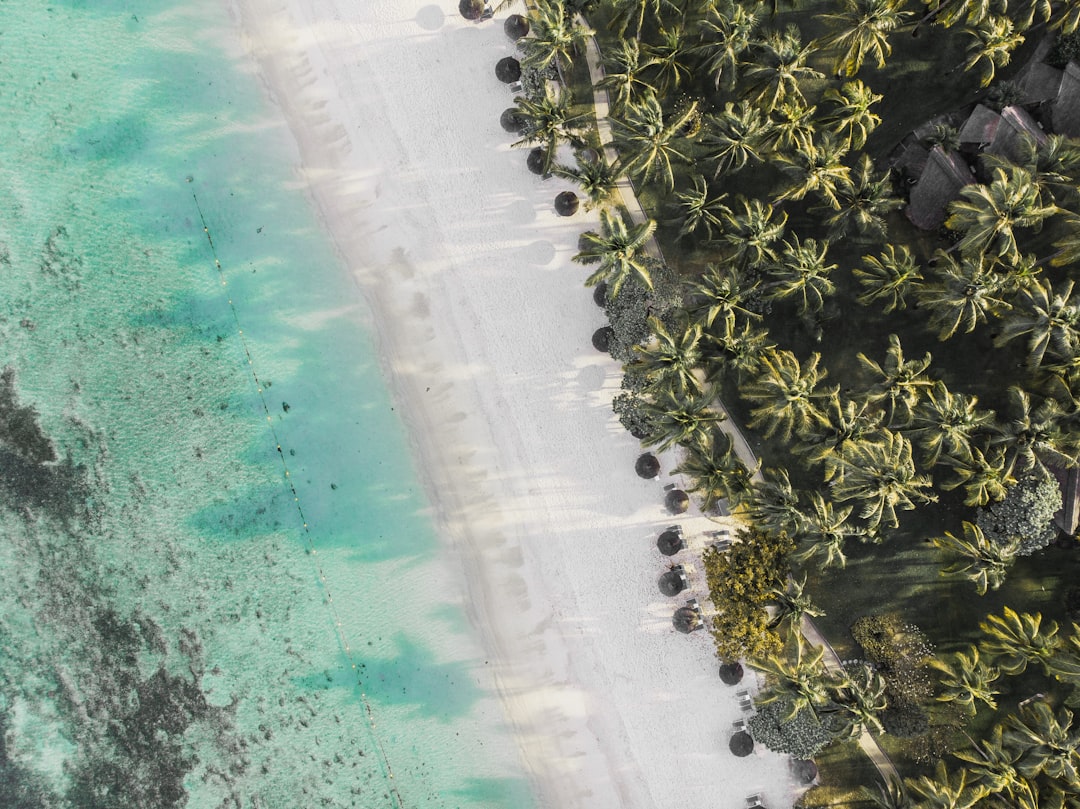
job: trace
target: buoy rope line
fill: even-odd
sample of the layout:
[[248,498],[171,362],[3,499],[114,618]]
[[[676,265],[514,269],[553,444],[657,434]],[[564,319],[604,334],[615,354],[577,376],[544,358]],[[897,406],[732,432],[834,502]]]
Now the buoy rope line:
[[[256,371],[246,337],[242,328],[234,300],[227,293],[227,299],[251,376],[254,381],[274,444],[283,469],[285,481],[293,497],[295,507],[302,523],[302,532],[308,552],[312,556],[325,593],[326,604],[334,621],[339,641],[354,672],[372,739],[379,752],[383,774],[394,808],[403,809],[405,805],[394,781],[394,774],[384,746],[377,732],[374,713],[367,697],[360,672],[349,643],[343,632],[341,617],[328,588],[325,573],[320,562],[312,533],[290,473],[285,455],[270,412],[265,391]],[[203,212],[194,190],[192,196],[205,234],[208,242],[221,285],[227,288],[227,281]]]

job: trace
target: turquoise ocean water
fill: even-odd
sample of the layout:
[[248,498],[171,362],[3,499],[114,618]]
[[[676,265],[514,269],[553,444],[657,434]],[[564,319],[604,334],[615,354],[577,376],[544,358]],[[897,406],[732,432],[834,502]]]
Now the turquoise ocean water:
[[439,551],[401,426],[383,382],[360,300],[291,172],[289,135],[263,98],[249,65],[220,46],[230,23],[224,4],[206,1],[0,0],[0,610],[0,807],[507,807],[534,805],[473,635]]

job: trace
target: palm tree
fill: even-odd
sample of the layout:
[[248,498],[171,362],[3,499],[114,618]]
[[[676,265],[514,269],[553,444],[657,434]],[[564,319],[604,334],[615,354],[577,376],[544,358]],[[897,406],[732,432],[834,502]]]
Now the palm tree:
[[1052,0],[1011,0],[1008,4],[1008,12],[1011,18],[1016,24],[1018,29],[1022,31],[1032,27],[1036,16],[1040,17],[1043,22],[1050,20],[1052,13]]
[[646,93],[655,89],[643,76],[649,60],[642,58],[639,42],[635,39],[621,39],[603,56],[604,76],[596,85],[608,92],[612,111],[618,113],[628,106],[638,102]]
[[794,354],[786,350],[769,351],[761,360],[760,374],[742,390],[743,398],[753,405],[749,425],[755,429],[763,428],[766,437],[777,435],[783,440],[789,440],[793,432],[802,435],[821,420],[821,415],[815,405],[817,401],[830,395],[830,391],[819,388],[827,373],[824,368],[819,370],[820,354],[814,353],[801,365]]
[[759,373],[764,359],[774,351],[775,345],[770,339],[768,330],[755,326],[748,319],[737,324],[735,318],[723,321],[723,331],[719,334],[710,334],[711,340],[716,343],[723,353],[717,357],[725,368],[733,372],[740,382],[746,378]]
[[1048,134],[1041,143],[1026,135],[1017,140],[1015,148],[1018,153],[1011,155],[1012,159],[999,155],[985,154],[983,158],[987,166],[1008,171],[1014,166],[1018,166],[1030,173],[1044,196],[1048,195],[1051,203],[1056,202],[1056,194],[1073,199],[1077,193],[1077,179],[1080,174],[1080,145],[1075,140],[1059,134]]
[[965,70],[979,69],[981,73],[981,84],[984,88],[993,81],[998,68],[1008,65],[1013,51],[1024,42],[1025,36],[1014,25],[1008,17],[993,15],[966,29],[965,33],[971,38],[967,48],[968,59],[962,64]]
[[634,38],[640,40],[647,14],[657,25],[663,21],[663,9],[672,5],[668,0],[614,0],[611,4],[614,12],[611,19],[610,28],[617,33],[619,39],[625,39],[628,29],[632,28],[634,32]]
[[[617,185],[617,175],[613,168],[602,157],[595,159],[579,153],[577,157],[577,168],[560,165],[552,166],[552,174],[577,182],[586,197],[586,210],[606,206],[611,200]],[[546,156],[550,156],[552,152],[548,152]]]
[[971,455],[973,441],[978,433],[989,429],[994,423],[994,411],[977,409],[978,398],[974,396],[951,393],[943,382],[938,381],[929,390],[923,402],[917,407],[911,432],[919,441],[926,453],[926,467],[934,467],[943,453],[952,458],[965,458]]
[[785,623],[790,632],[798,633],[803,616],[818,617],[825,615],[823,610],[813,604],[811,597],[805,590],[806,578],[805,575],[800,581],[790,577],[783,587],[775,586],[768,591],[776,611],[769,622],[769,628],[775,629]]
[[1062,34],[1071,34],[1080,29],[1080,6],[1070,3],[1065,3],[1058,8],[1056,14],[1051,19],[1049,27],[1057,31]]
[[739,3],[734,3],[723,11],[713,9],[699,21],[702,40],[696,49],[703,60],[702,70],[713,77],[718,90],[723,83],[728,90],[735,86],[744,55],[750,47],[760,21],[757,11]]
[[778,156],[782,171],[791,176],[792,180],[786,189],[776,199],[803,199],[808,193],[815,192],[833,211],[841,208],[838,196],[840,189],[851,184],[850,169],[842,161],[848,150],[845,144],[827,131],[821,136],[820,141],[803,149],[798,149],[791,153]]
[[860,352],[857,357],[861,364],[872,373],[874,380],[869,388],[868,397],[871,402],[881,404],[885,409],[885,424],[891,428],[903,427],[911,424],[915,409],[928,388],[935,384],[926,375],[933,359],[928,351],[921,360],[905,360],[899,337],[894,334],[889,334],[889,345],[884,361],[881,365]]
[[886,781],[877,783],[877,793],[866,787],[862,787],[863,797],[873,803],[880,809],[911,809],[912,802],[902,782],[889,776]]
[[[835,193],[839,209],[827,211],[826,223],[831,226],[830,236],[835,239],[845,236],[853,230],[859,234],[879,238],[885,237],[886,231],[885,215],[901,206],[903,201],[894,194],[888,173],[876,173],[869,155],[863,153],[855,169],[855,176],[849,184],[841,184]],[[893,245],[887,245],[886,250],[893,250]],[[858,297],[861,302],[865,294]]]
[[752,487],[752,474],[736,455],[732,436],[714,427],[706,440],[688,444],[687,455],[673,473],[687,475],[693,483],[687,490],[702,496],[702,512],[710,512],[722,498],[734,506],[746,501]]
[[1065,649],[1058,649],[1055,653],[1047,662],[1047,669],[1054,678],[1062,682],[1075,686],[1080,683],[1080,625],[1073,623],[1071,628],[1072,632],[1065,642]]
[[821,421],[814,427],[808,430],[803,440],[792,448],[795,453],[805,454],[809,462],[824,465],[824,477],[826,481],[842,478],[843,470],[841,460],[855,444],[874,437],[881,428],[882,414],[872,409],[871,402],[865,401],[842,400],[839,393],[832,394],[820,409]]
[[987,448],[971,447],[967,456],[956,458],[945,456],[941,460],[951,468],[958,478],[940,483],[941,488],[950,491],[963,486],[965,493],[965,506],[987,506],[990,502],[1002,500],[1016,480],[1007,461],[1005,447],[992,446]]
[[607,283],[609,295],[616,296],[628,277],[635,276],[648,288],[652,290],[652,282],[644,254],[644,248],[656,227],[655,221],[650,220],[640,225],[628,225],[621,213],[614,213],[606,209],[601,211],[601,235],[591,231],[582,234],[583,249],[573,257],[574,261],[584,264],[598,263],[599,267],[585,282],[588,287],[603,281]]
[[884,313],[907,309],[906,295],[912,290],[916,290],[922,285],[923,275],[910,250],[904,245],[896,246],[889,244],[878,257],[867,255],[863,256],[864,267],[853,269],[852,273],[864,290],[856,297],[859,303],[865,306],[877,301],[883,302]]
[[[1003,737],[1003,725],[996,725],[990,733],[989,738],[982,739],[970,749],[954,752],[954,756],[969,764],[969,772],[976,778],[976,783],[984,788],[991,794],[1005,793],[1011,798],[1015,798],[1018,793],[1028,792],[1030,788],[1026,780],[1020,773],[1016,766],[1017,755],[1007,745]],[[975,710],[973,705],[969,712],[974,714]],[[977,650],[971,649],[977,656]]]
[[622,117],[610,118],[616,148],[620,152],[619,168],[629,175],[647,182],[657,177],[670,190],[674,185],[672,158],[690,162],[686,155],[675,147],[675,141],[680,138],[684,127],[696,114],[698,102],[694,101],[681,111],[666,120],[659,101],[653,92],[646,92],[638,103],[627,106]]
[[757,282],[746,283],[729,264],[709,264],[704,274],[689,283],[688,309],[694,319],[707,330],[711,330],[718,318],[722,321],[732,320],[733,327],[735,318],[759,320],[761,315],[745,307],[755,295],[758,288]]
[[1018,753],[1017,768],[1022,775],[1030,779],[1043,775],[1058,782],[1061,788],[1071,790],[1080,789],[1080,726],[1073,727],[1073,713],[1064,707],[1055,714],[1045,702],[1039,700],[1029,703],[1021,709],[1020,716],[1013,715],[1006,718],[1005,743]]
[[648,379],[653,390],[668,388],[678,397],[702,394],[702,385],[695,373],[701,362],[701,344],[702,330],[700,324],[682,320],[670,331],[659,318],[650,317],[648,322],[654,337],[647,345],[633,347],[638,356],[632,365],[634,369]]
[[845,567],[847,559],[842,550],[848,539],[855,538],[865,540],[868,535],[866,529],[849,523],[848,519],[855,506],[837,506],[816,492],[808,494],[808,504],[801,509],[798,532],[795,536],[798,544],[792,558],[801,562],[820,557],[822,568],[834,566]]
[[1019,537],[1000,542],[988,539],[978,525],[963,521],[963,537],[959,538],[948,532],[932,540],[935,546],[961,558],[956,562],[942,571],[944,575],[965,578],[975,583],[979,595],[985,595],[988,589],[997,590],[1004,581],[1008,571],[1017,557],[1020,547]]
[[1048,662],[1061,642],[1056,622],[1049,621],[1044,628],[1040,613],[1018,613],[1006,605],[1001,616],[990,615],[979,625],[985,636],[980,649],[990,657],[1002,672],[1011,676],[1022,673],[1031,662],[1038,662],[1046,668]]
[[999,692],[993,688],[993,684],[999,679],[1001,672],[981,659],[977,647],[969,645],[968,649],[955,652],[948,659],[932,657],[928,664],[943,674],[939,680],[942,690],[936,699],[957,705],[970,715],[974,715],[977,709],[976,702],[981,702],[992,710],[996,710],[997,704],[994,698]]
[[837,48],[840,53],[832,69],[839,75],[853,76],[858,72],[867,57],[873,57],[878,69],[884,68],[886,57],[892,53],[887,37],[899,27],[910,14],[903,10],[903,0],[842,0],[843,12],[838,14],[825,14],[821,17],[833,31],[821,41],[824,48]]
[[746,63],[744,74],[750,84],[750,91],[756,93],[755,100],[765,111],[770,112],[786,100],[793,99],[804,100],[800,83],[808,80],[822,78],[822,73],[806,64],[814,49],[811,45],[803,46],[798,28],[792,24],[782,31],[769,31],[753,45],[753,59]]
[[784,154],[800,150],[808,153],[813,147],[813,140],[819,129],[819,123],[815,118],[817,106],[808,106],[803,100],[793,100],[782,103],[773,111],[768,131],[763,140],[764,147],[770,152]]
[[833,495],[839,501],[855,500],[862,503],[859,514],[872,530],[881,526],[898,527],[897,510],[913,510],[917,504],[936,501],[929,476],[917,474],[915,467],[910,443],[902,434],[883,429],[879,439],[857,443],[846,456],[840,459],[843,469],[843,476],[834,486]]
[[783,243],[783,251],[777,260],[769,265],[768,270],[774,281],[767,287],[774,299],[783,300],[794,298],[798,302],[800,315],[804,317],[822,310],[826,299],[835,292],[835,284],[829,276],[837,268],[837,264],[830,264],[826,262],[827,243],[820,243],[811,238],[803,241],[796,235]]
[[933,778],[923,775],[916,779],[907,779],[908,789],[924,799],[917,804],[920,809],[971,809],[986,796],[986,788],[980,785],[967,783],[967,769],[961,769],[955,774],[950,774],[944,761],[939,759]]
[[573,16],[566,14],[561,0],[535,0],[530,17],[531,25],[531,35],[522,41],[524,52],[523,64],[542,70],[554,64],[564,87],[568,85],[562,76],[563,67],[571,65],[581,45],[590,37],[594,35],[594,31],[578,23]]
[[730,172],[737,172],[750,162],[760,162],[762,149],[770,132],[770,121],[758,108],[743,100],[736,105],[728,101],[722,112],[705,115],[707,124],[698,143],[706,162],[715,163],[714,178]]
[[855,666],[845,665],[843,678],[835,687],[832,694],[833,702],[840,711],[832,716],[834,728],[839,720],[844,737],[852,738],[858,735],[864,728],[872,732],[881,733],[885,731],[879,715],[888,707],[887,689],[888,685],[883,675],[865,662]]
[[1048,349],[1062,359],[1068,360],[1080,353],[1080,297],[1073,296],[1074,281],[1066,280],[1055,294],[1048,280],[1040,279],[1022,291],[1019,301],[1004,322],[1002,330],[996,342],[999,346],[1019,336],[1028,335],[1028,364],[1032,367],[1040,367]]
[[761,704],[779,701],[789,705],[789,712],[785,721],[795,716],[801,710],[808,709],[816,716],[819,709],[828,705],[831,680],[823,661],[823,647],[808,648],[801,634],[794,633],[782,655],[771,655],[763,661],[750,661],[750,665],[766,676],[767,685],[757,696],[756,701]]
[[[839,89],[828,88],[822,98],[835,104],[835,109],[822,120],[835,135],[845,137],[848,148],[859,149],[863,147],[869,134],[881,123],[881,117],[871,111],[871,106],[882,100],[883,96],[875,93],[859,79],[844,83]],[[870,0],[875,3],[882,0]]]
[[792,486],[786,470],[775,468],[765,468],[761,481],[755,482],[751,495],[747,501],[747,515],[752,525],[763,531],[774,534],[783,533],[793,537],[800,531],[801,517],[797,493]]
[[951,204],[946,226],[963,234],[958,246],[961,252],[967,255],[992,254],[1007,264],[1015,262],[1021,257],[1015,234],[1020,229],[1038,230],[1046,218],[1058,212],[1057,206],[1042,204],[1039,186],[1030,173],[1020,167],[1008,172],[997,167],[989,184],[970,183],[961,190],[959,199]]
[[584,116],[572,114],[572,100],[568,91],[560,91],[556,93],[547,88],[543,97],[537,100],[524,96],[516,97],[515,102],[521,117],[525,123],[525,134],[514,146],[538,144],[544,149],[545,157],[544,172],[549,171],[558,146],[561,142],[574,142],[578,138],[570,132],[582,121]]
[[708,182],[700,175],[695,175],[692,180],[692,187],[687,190],[676,193],[676,205],[680,213],[674,222],[682,224],[676,239],[692,235],[700,228],[704,228],[708,241],[712,240],[714,226],[719,232],[723,227],[722,215],[731,211],[722,201],[728,196],[725,192],[717,196],[711,196]]
[[1008,421],[998,422],[996,434],[991,438],[991,446],[1002,446],[1006,453],[1008,471],[1022,474],[1044,464],[1047,460],[1069,467],[1076,464],[1079,449],[1080,436],[1064,428],[1064,413],[1056,400],[1049,397],[1036,404],[1028,392],[1016,385],[1008,389]]
[[676,444],[691,445],[704,441],[714,425],[724,420],[727,416],[710,408],[716,396],[709,391],[699,396],[680,395],[672,387],[662,386],[657,392],[653,400],[645,404],[644,409],[648,415],[653,429],[642,441],[644,446],[656,446],[661,452]]
[[661,96],[666,96],[678,90],[681,85],[693,77],[695,65],[694,54],[685,32],[680,25],[669,28],[661,28],[656,37],[651,39],[644,47],[648,60],[645,66],[651,75],[654,86]]
[[774,216],[774,207],[754,199],[748,200],[740,196],[742,210],[725,214],[725,226],[722,239],[732,250],[731,258],[735,266],[741,271],[775,259],[776,255],[773,245],[783,237],[787,220],[787,214],[781,211],[779,216]]
[[938,264],[935,269],[935,279],[918,290],[919,303],[930,312],[930,324],[938,330],[938,338],[943,341],[949,339],[959,332],[970,333],[979,325],[1011,308],[1003,296],[1003,279],[981,255],[965,255],[958,260],[950,254],[940,251],[937,255]]
[[1058,267],[1080,262],[1080,217],[1065,211],[1063,227],[1064,235],[1053,243],[1057,251],[1051,258],[1050,263],[1054,266]]

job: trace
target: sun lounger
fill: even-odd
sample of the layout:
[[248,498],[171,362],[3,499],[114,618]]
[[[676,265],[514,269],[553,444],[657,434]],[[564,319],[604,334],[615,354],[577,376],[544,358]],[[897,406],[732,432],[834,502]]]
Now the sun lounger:
[[745,801],[746,803],[746,809],[764,809],[764,805],[760,794],[754,794],[746,797]]
[[753,698],[747,690],[742,690],[737,693],[740,708],[745,711],[752,711],[754,707]]

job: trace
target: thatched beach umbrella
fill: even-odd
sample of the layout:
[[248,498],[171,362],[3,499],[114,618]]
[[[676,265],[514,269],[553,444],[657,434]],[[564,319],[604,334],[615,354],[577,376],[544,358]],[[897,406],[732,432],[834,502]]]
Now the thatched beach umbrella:
[[546,173],[547,161],[547,153],[542,147],[534,147],[529,153],[527,157],[527,166],[530,172],[537,175],[542,175]]
[[527,36],[530,30],[530,24],[528,18],[518,14],[510,14],[504,23],[504,31],[508,37],[515,41]]
[[666,556],[672,556],[685,548],[686,544],[681,530],[676,527],[672,527],[661,533],[657,541],[657,546],[661,553]]
[[651,453],[644,453],[637,458],[635,465],[635,470],[639,477],[646,479],[652,479],[657,477],[660,471],[661,467],[659,460]]
[[579,207],[579,200],[576,194],[571,191],[564,191],[557,195],[554,202],[554,206],[557,213],[561,216],[567,217],[575,214]]
[[505,131],[522,135],[525,131],[527,127],[527,120],[517,107],[511,107],[504,110],[500,117],[500,124]]
[[580,165],[591,163],[596,163],[600,162],[600,156],[599,152],[591,147],[585,147],[576,153],[576,157],[579,164]]
[[801,785],[809,785],[817,778],[818,772],[818,768],[815,762],[809,759],[804,760],[796,759],[792,759],[790,763],[790,767],[795,778]]
[[722,682],[727,685],[733,686],[741,682],[744,675],[744,671],[743,667],[739,661],[723,663],[719,668],[719,676]]
[[674,597],[686,589],[688,585],[682,565],[673,568],[662,575],[658,581],[658,586],[662,594],[670,597]]
[[600,352],[605,353],[609,352],[610,342],[614,335],[614,329],[610,326],[605,326],[596,330],[592,336],[592,344],[595,349]]
[[496,63],[495,70],[496,77],[503,83],[508,84],[519,80],[521,76],[521,66],[519,61],[510,55],[501,59]]
[[677,608],[673,616],[673,625],[676,630],[682,633],[687,634],[701,626],[699,611],[687,606]]
[[678,489],[673,489],[667,493],[666,500],[666,505],[669,511],[674,514],[679,514],[684,513],[688,510],[690,503],[690,499],[686,492]]
[[753,739],[748,732],[741,730],[733,734],[729,742],[729,748],[732,754],[738,757],[745,757],[751,754],[754,749],[754,743]]
[[465,19],[473,21],[479,20],[483,15],[485,11],[485,0],[459,0],[459,11]]
[[603,308],[606,307],[608,286],[606,281],[602,281],[594,287],[593,298],[594,303],[599,307]]

